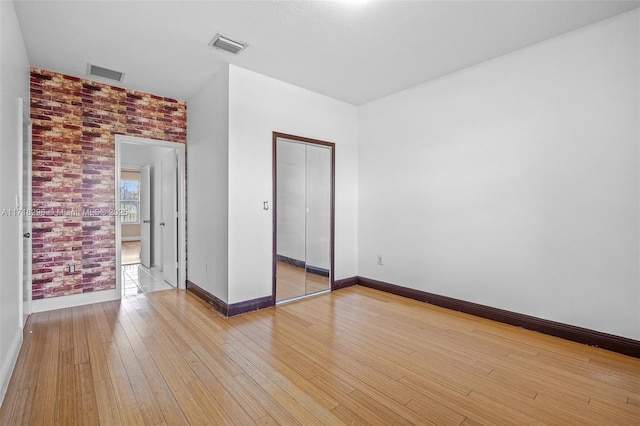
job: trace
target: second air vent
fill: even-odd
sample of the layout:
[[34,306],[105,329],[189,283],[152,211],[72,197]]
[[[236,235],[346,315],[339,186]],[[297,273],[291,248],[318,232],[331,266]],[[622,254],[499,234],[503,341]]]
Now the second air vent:
[[96,76],[112,80],[121,82],[124,76],[124,73],[105,68],[90,64],[87,64],[87,74],[89,75]]
[[209,44],[211,46],[229,52],[233,54],[237,54],[246,48],[247,44],[242,42],[236,41],[229,38],[218,33]]

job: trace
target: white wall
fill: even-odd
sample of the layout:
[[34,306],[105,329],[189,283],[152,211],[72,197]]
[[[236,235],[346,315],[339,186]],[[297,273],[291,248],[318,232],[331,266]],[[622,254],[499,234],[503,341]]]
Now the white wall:
[[[23,130],[19,128],[18,97],[24,98],[25,106],[29,106],[29,64],[13,3],[9,1],[1,1],[0,6],[0,209],[15,209],[15,196],[21,192],[17,182],[22,171],[18,169],[19,159],[19,135]],[[0,216],[0,296],[0,403],[4,397],[22,339],[19,312],[21,300],[20,287],[23,279],[18,274],[19,252],[20,237],[18,232],[20,217],[12,216]]]
[[[272,207],[272,132],[276,131],[336,143],[336,176],[335,279],[357,276],[357,172],[358,168],[357,129],[357,108],[353,106],[241,68],[231,65],[229,72],[229,304],[271,295],[272,291],[272,211],[263,211],[263,201],[268,201]],[[190,103],[190,115],[194,108]]]
[[224,302],[228,302],[228,192],[229,100],[229,69],[225,68],[211,79],[199,93],[189,100],[187,168],[188,173],[187,226],[188,279]]
[[[360,137],[359,176],[359,272],[361,276],[640,340],[639,227],[639,14],[633,11],[363,106],[359,111]],[[384,266],[375,265],[377,254],[382,255]]]

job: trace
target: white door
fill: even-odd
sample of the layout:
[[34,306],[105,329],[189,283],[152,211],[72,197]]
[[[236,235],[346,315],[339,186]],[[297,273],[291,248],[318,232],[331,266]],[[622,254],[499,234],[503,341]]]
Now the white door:
[[177,235],[177,171],[176,152],[173,150],[163,156],[162,161],[162,220],[160,224],[162,232],[162,259],[164,280],[174,287],[177,287],[178,264]]
[[140,189],[139,193],[140,201],[140,257],[142,265],[149,268],[151,267],[151,181],[150,165],[145,165],[140,170]]
[[31,171],[32,165],[31,130],[30,121],[24,108],[23,102],[20,98],[19,107],[21,134],[20,147],[21,155],[20,155],[22,174],[20,181],[21,189],[20,201],[19,206],[22,210],[21,228],[20,231],[23,236],[22,241],[20,266],[22,278],[21,286],[22,294],[21,324],[23,327],[31,311],[32,279],[32,246],[31,233],[32,229],[31,200]]

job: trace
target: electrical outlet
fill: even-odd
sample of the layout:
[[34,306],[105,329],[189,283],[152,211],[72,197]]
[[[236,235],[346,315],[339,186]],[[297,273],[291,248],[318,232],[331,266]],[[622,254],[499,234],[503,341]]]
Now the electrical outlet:
[[381,255],[377,255],[377,264],[381,266],[383,265],[382,255],[381,257]]
[[75,265],[69,265],[68,268],[68,272],[70,275],[75,273]]

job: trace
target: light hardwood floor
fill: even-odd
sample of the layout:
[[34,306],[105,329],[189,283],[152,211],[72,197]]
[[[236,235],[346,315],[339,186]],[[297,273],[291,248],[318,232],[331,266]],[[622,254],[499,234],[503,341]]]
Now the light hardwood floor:
[[351,288],[229,319],[224,319],[190,294],[179,290],[146,293],[112,302],[31,315],[26,329],[25,340],[0,415],[0,424],[126,424],[283,424],[439,424],[494,424],[627,425],[640,424],[640,360],[458,313],[361,287]]
[[122,265],[135,264],[140,263],[140,241],[123,241],[121,244],[121,261]]
[[330,288],[329,276],[327,277],[307,272],[305,272],[305,268],[296,266],[283,262],[277,261],[276,266],[277,270],[276,275],[277,279],[276,284],[276,301],[282,301],[327,290]]

